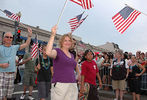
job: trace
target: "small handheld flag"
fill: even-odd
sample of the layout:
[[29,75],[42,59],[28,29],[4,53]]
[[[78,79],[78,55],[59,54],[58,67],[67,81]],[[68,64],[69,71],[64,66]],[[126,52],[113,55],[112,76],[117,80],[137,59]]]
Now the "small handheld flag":
[[78,28],[88,16],[88,14],[86,17],[81,20],[78,24],[76,28]]
[[113,21],[116,28],[122,35],[127,28],[128,30],[128,28],[135,20],[141,13],[141,12],[135,10],[128,6],[127,6],[122,9],[122,10],[112,17],[112,21]]
[[87,16],[81,20],[82,16],[84,13],[84,11],[82,14],[78,15],[75,17],[69,20],[69,22],[68,22],[71,28],[71,32],[72,32],[78,28],[83,22],[87,17]]
[[13,13],[7,10],[2,11],[7,15],[5,16],[7,16],[13,20],[20,22],[18,21],[20,21],[20,17]]
[[80,21],[82,16],[84,13],[84,11],[82,14],[78,15],[75,17],[71,19],[70,19],[68,23],[69,23],[71,28],[71,32],[72,32],[76,29],[77,25],[77,23],[78,25]]
[[38,43],[37,34],[36,34],[34,42],[32,48],[31,56],[32,58],[36,58],[38,54]]
[[91,1],[92,0],[69,0],[71,1],[81,6],[82,6],[83,9],[88,9],[88,10],[93,7],[93,5]]

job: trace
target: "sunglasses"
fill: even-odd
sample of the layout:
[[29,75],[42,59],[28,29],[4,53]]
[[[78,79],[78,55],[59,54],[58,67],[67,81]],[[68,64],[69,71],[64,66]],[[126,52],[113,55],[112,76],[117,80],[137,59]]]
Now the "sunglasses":
[[5,36],[5,38],[8,38],[13,39],[13,37],[9,36]]

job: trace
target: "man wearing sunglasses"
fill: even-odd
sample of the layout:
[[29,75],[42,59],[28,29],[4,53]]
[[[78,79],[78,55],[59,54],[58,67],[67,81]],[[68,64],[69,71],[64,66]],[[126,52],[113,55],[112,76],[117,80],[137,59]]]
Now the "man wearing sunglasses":
[[17,51],[27,47],[28,46],[29,46],[31,39],[32,33],[32,29],[30,28],[28,28],[28,32],[29,32],[27,40],[24,44],[18,45],[12,45],[13,37],[12,33],[10,32],[5,33],[3,39],[3,45],[0,45],[0,100],[13,100],[12,98],[12,94],[14,89],[14,85],[15,73],[16,69],[15,65],[16,67],[15,60]]

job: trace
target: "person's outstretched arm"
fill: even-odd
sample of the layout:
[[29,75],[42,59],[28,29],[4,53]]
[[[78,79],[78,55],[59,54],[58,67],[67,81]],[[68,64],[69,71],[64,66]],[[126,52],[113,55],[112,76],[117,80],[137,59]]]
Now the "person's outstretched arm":
[[57,25],[56,25],[52,27],[51,31],[51,35],[47,45],[46,54],[50,57],[54,59],[56,58],[57,54],[56,50],[53,49],[54,37],[55,39],[57,29]]
[[32,29],[30,28],[28,28],[28,32],[29,32],[27,40],[25,43],[21,44],[19,50],[21,50],[27,47],[28,46],[29,46],[31,39],[32,33]]

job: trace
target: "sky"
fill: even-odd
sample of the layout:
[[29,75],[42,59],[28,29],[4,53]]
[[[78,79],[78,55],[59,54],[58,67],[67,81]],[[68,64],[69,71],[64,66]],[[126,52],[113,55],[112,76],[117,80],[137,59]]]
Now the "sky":
[[[58,30],[57,33],[62,35],[71,31],[68,23],[67,22],[72,18],[80,14],[84,11],[86,11],[83,16],[84,18],[87,14],[88,15],[87,19],[84,21],[78,29],[74,31],[73,35],[75,35],[81,37],[83,42],[91,44],[97,46],[105,44],[107,42],[113,42],[119,45],[120,49],[126,51],[135,53],[136,51],[140,50],[143,52],[147,52],[147,15],[142,14],[138,16],[138,17],[130,27],[122,34],[119,33],[116,29],[112,21],[112,17],[122,9],[126,6],[124,5],[127,4],[132,7],[139,11],[144,13],[147,14],[147,0],[91,0],[94,5],[94,7],[93,8],[89,10],[85,10],[80,6],[70,1],[68,1],[65,8],[62,16],[58,26]],[[38,26],[42,29],[49,31],[51,30],[52,26],[54,26],[57,22],[59,16],[66,0],[0,0],[0,9],[4,10],[6,9],[14,13],[21,11],[22,15],[21,18],[21,22],[35,27]],[[7,18],[4,13],[0,12],[0,16]]]

